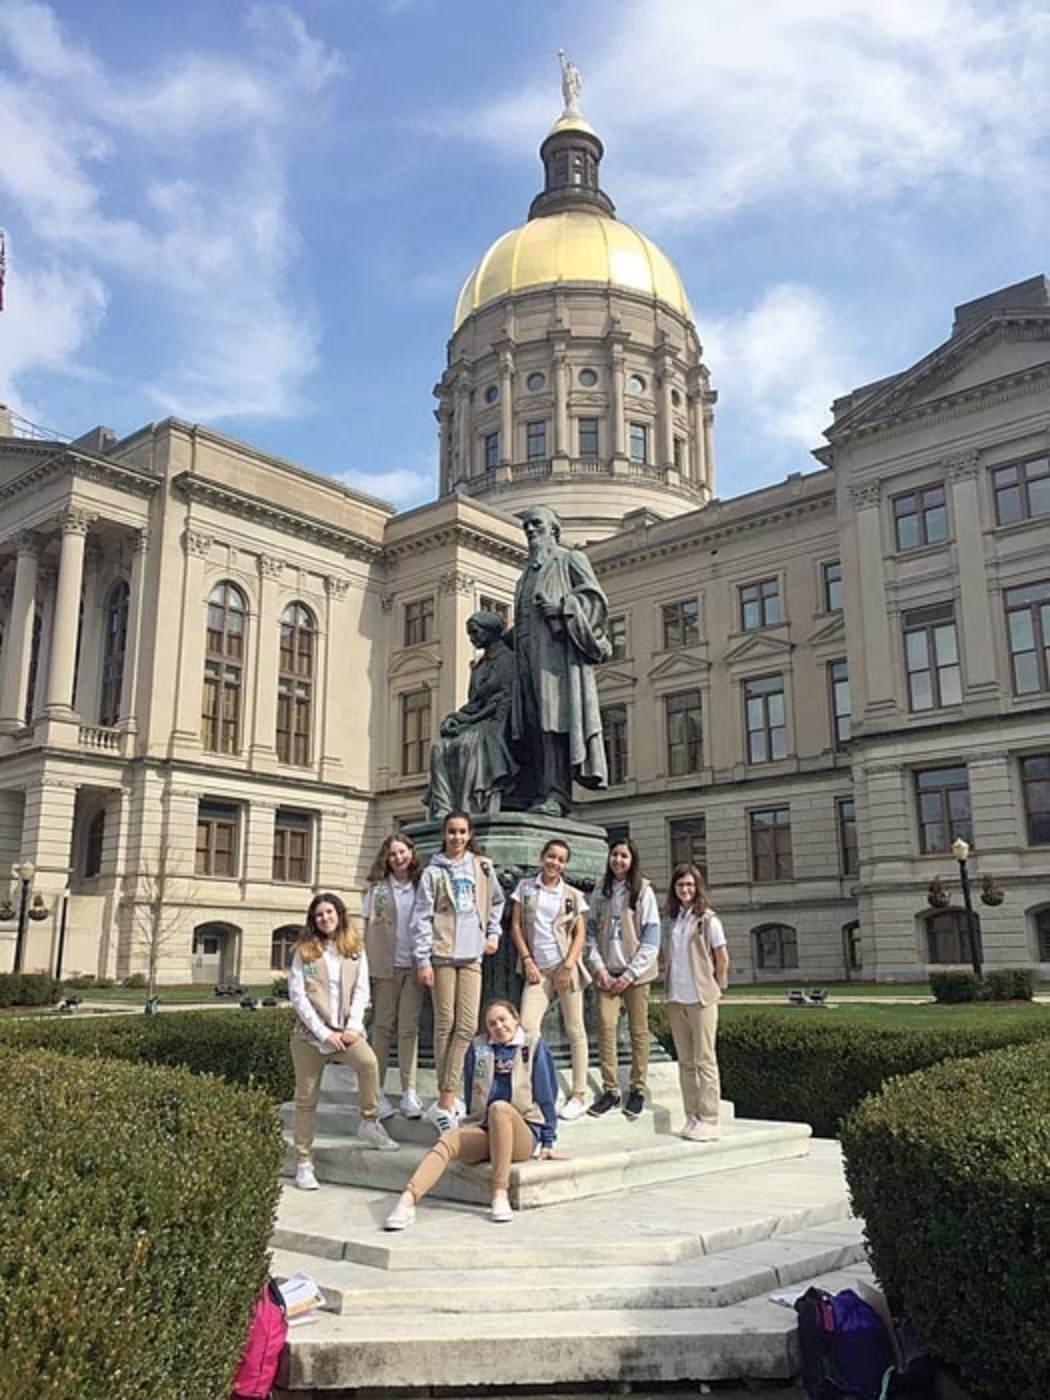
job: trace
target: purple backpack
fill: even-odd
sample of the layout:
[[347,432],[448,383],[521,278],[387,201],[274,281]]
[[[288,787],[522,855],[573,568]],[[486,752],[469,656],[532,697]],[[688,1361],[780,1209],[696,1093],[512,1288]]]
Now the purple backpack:
[[271,1279],[267,1284],[256,1303],[243,1354],[232,1381],[232,1395],[238,1400],[266,1400],[271,1395],[276,1379],[280,1358],[287,1340],[288,1326],[279,1291]]
[[851,1397],[855,1400],[879,1400],[885,1393],[895,1360],[892,1342],[880,1315],[852,1289],[844,1289],[833,1295],[812,1286],[797,1301],[799,1347],[803,1386],[810,1400],[836,1400],[840,1397]]

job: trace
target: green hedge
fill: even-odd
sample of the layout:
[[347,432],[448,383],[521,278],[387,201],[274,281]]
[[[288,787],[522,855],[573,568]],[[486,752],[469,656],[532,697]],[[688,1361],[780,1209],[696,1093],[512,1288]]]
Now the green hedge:
[[1034,971],[1030,968],[995,968],[986,972],[981,979],[969,970],[950,970],[936,971],[930,974],[930,985],[936,1001],[943,1004],[956,1004],[977,1001],[1003,1002],[1008,1001],[1032,1001],[1035,987]]
[[216,1400],[227,1393],[257,1295],[268,1272],[268,1247],[276,1212],[282,1146],[275,1108],[266,1096],[177,1070],[91,1060],[0,1046],[0,1090],[5,1108],[0,1122],[0,1373],[4,1400]]
[[216,1010],[147,1016],[140,1014],[62,1018],[0,1020],[0,1042],[22,1047],[45,1046],[67,1053],[184,1067],[195,1072],[215,1074],[233,1084],[258,1088],[277,1103],[292,1098],[294,1083],[289,1051],[291,1023],[288,1012],[279,1010],[251,1012]]
[[58,999],[60,989],[58,983],[47,974],[33,973],[0,973],[0,1007],[25,1006],[37,1007],[53,1005]]
[[854,1210],[863,1217],[873,1266],[894,1307],[913,1324],[937,1354],[958,1366],[975,1395],[985,1400],[1045,1400],[1050,1391],[1050,1071],[1050,1043],[1003,1050],[963,1062],[944,1064],[890,1083],[851,1114],[841,1132]]
[[[881,1029],[822,1019],[819,1013],[789,1016],[780,1011],[750,1013],[720,1019],[717,1048],[724,1097],[733,1101],[741,1117],[808,1122],[817,1136],[836,1136],[842,1118],[866,1096],[876,1091],[891,1076],[905,1074],[950,1059],[971,1056],[1002,1046],[1050,1037],[1050,1016],[1024,1028],[1000,1028],[993,1024],[981,1028]],[[652,1028],[670,1053],[674,1053],[664,1005],[652,1005]]]

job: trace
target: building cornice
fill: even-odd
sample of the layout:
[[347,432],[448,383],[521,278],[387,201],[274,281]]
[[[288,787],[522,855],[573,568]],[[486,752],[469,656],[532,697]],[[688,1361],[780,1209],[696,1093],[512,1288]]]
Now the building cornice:
[[436,528],[422,529],[385,546],[383,553],[384,562],[392,563],[411,555],[448,545],[469,549],[482,556],[519,567],[524,565],[527,555],[526,548],[486,533],[479,528],[457,520]]
[[382,546],[353,531],[243,492],[227,484],[187,471],[176,476],[171,484],[185,499],[265,525],[287,535],[335,550],[345,556],[373,563],[382,556]]
[[67,475],[72,480],[114,487],[127,494],[148,498],[156,493],[162,483],[161,478],[141,468],[105,459],[85,456],[63,447],[58,451],[51,450],[41,460],[0,488],[0,505],[11,502],[28,493],[39,489],[45,481]]

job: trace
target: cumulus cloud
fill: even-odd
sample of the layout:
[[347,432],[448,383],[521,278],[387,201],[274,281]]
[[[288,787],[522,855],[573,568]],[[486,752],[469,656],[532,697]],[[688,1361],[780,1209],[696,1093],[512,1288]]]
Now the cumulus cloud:
[[436,487],[436,466],[431,463],[412,468],[408,467],[396,468],[384,471],[349,469],[337,474],[337,479],[350,488],[391,503],[400,509],[408,509],[434,498]]
[[[0,2],[0,52],[10,59],[0,90],[0,193],[20,219],[21,242],[35,246],[33,265],[9,268],[10,295],[20,281],[22,296],[75,262],[85,270],[77,286],[98,293],[73,295],[63,307],[50,297],[38,303],[44,341],[82,348],[109,302],[139,303],[163,326],[163,341],[151,345],[149,391],[161,409],[190,418],[286,415],[295,411],[318,356],[319,320],[308,301],[290,291],[299,243],[287,181],[296,141],[319,110],[310,104],[343,70],[342,59],[310,35],[302,19],[285,5],[256,5],[247,16],[252,45],[238,53],[168,52],[155,72],[118,72],[67,33],[52,6],[30,0]],[[31,337],[18,336],[5,356],[3,392],[17,400],[20,379],[43,363]],[[69,363],[69,355],[49,361],[52,369]]]

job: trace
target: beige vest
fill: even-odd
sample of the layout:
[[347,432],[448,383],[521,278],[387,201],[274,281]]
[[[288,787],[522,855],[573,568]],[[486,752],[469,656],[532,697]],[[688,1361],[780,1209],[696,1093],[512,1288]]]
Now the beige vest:
[[393,959],[397,925],[397,903],[389,879],[372,886],[369,918],[366,923],[364,937],[370,977],[382,979],[394,978],[395,972]]
[[[573,934],[584,900],[581,892],[564,882],[562,906],[554,922],[554,933],[563,960],[568,956]],[[538,889],[530,880],[523,886],[521,903],[523,936],[528,949],[531,954],[534,948],[535,914]],[[576,991],[591,984],[591,976],[579,961],[573,971],[571,990]],[[517,964],[518,975],[524,975],[520,957]]]
[[[534,1101],[532,1083],[532,1060],[536,1037],[526,1034],[524,1042],[516,1047],[511,1072],[511,1103],[528,1122],[544,1123],[544,1113]],[[485,1119],[489,1097],[495,1077],[495,1056],[486,1037],[477,1037],[474,1042],[474,1073],[470,1091],[469,1117],[478,1121]]]
[[[330,1025],[331,1007],[331,984],[327,963],[323,956],[314,962],[304,962],[303,967],[305,992],[311,1005],[325,1025]],[[340,959],[340,979],[339,1024],[330,1028],[339,1031],[345,1027],[361,964],[358,956]],[[313,1041],[313,1034],[297,1016],[292,1034]]]
[[698,922],[694,919],[687,945],[691,971],[695,983],[700,1004],[706,1006],[717,1002],[721,996],[721,991],[715,974],[713,950],[710,943],[710,913],[706,912]]
[[[446,867],[430,866],[425,873],[424,878],[432,878],[434,885],[433,942],[431,956],[436,959],[454,959],[456,914],[451,877]],[[490,885],[491,861],[472,854],[477,915],[482,930],[486,930],[491,910],[491,889]]]
[[[612,901],[599,890],[594,899],[594,912],[597,947],[603,962],[608,965],[612,918]],[[640,942],[635,910],[631,910],[626,893],[620,916],[620,939],[624,954],[628,962],[634,957]],[[648,969],[636,981],[635,986],[655,980],[659,972],[657,956]],[[639,901],[644,891],[650,887],[650,882],[643,878]]]

